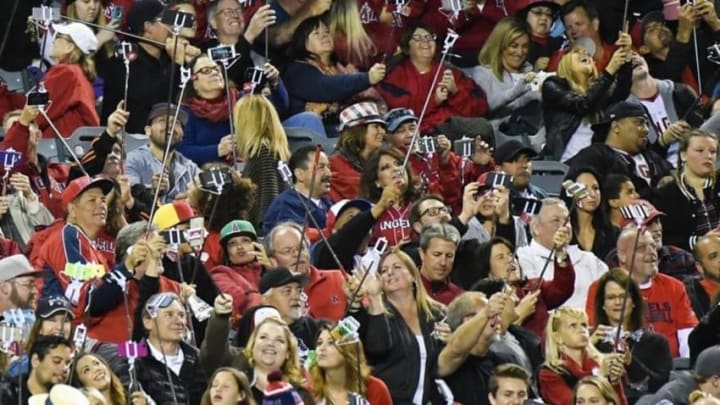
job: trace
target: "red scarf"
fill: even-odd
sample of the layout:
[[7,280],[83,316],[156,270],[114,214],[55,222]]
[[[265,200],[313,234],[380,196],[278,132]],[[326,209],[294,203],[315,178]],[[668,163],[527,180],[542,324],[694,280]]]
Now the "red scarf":
[[[223,95],[211,100],[201,98],[197,96],[186,101],[185,104],[196,117],[207,120],[213,123],[223,122],[229,119],[228,98]],[[233,106],[238,97],[238,91],[235,89],[230,89],[230,100]]]

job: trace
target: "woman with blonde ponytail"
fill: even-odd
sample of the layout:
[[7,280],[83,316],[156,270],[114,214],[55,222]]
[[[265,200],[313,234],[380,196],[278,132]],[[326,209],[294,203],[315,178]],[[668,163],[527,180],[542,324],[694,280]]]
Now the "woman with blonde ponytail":
[[362,70],[367,69],[372,65],[373,58],[377,53],[377,49],[375,45],[365,29],[359,9],[359,3],[355,0],[334,0],[329,12],[328,25],[330,32],[334,39],[334,50],[340,62],[345,65],[352,65],[357,68]]
[[[48,93],[50,103],[45,108],[48,116],[63,137],[69,137],[78,128],[84,126],[98,126],[100,122],[95,103],[95,99],[92,83],[97,76],[92,56],[97,49],[97,40],[92,30],[83,24],[77,23],[72,23],[67,25],[54,25],[55,34],[52,50],[50,55],[57,63],[49,69],[44,78],[44,86]],[[37,121],[39,127],[43,133],[43,138],[51,138],[56,135],[43,115],[39,115]]]
[[718,212],[720,208],[720,187],[717,180],[718,174],[716,166],[718,146],[718,137],[713,133],[698,129],[692,129],[681,136],[679,141],[678,160],[678,169],[675,175],[674,180],[660,189],[658,198],[654,200],[656,207],[667,215],[662,217],[663,233],[663,244],[677,246],[686,250],[692,250],[697,239],[709,232],[717,229],[720,224]]

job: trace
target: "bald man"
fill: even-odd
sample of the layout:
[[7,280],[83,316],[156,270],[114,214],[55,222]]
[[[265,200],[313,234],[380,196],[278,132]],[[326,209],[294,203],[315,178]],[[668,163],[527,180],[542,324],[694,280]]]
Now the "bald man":
[[702,275],[702,279],[695,279],[686,281],[686,285],[692,283],[692,289],[693,293],[690,294],[694,309],[698,317],[701,317],[710,310],[710,304],[717,293],[720,286],[720,235],[714,232],[707,234],[699,239],[692,250],[696,261],[695,266],[698,272]]
[[[638,283],[647,306],[646,322],[655,332],[663,334],[668,340],[673,357],[689,357],[689,352],[687,340],[689,334],[698,321],[691,307],[689,298],[683,283],[672,277],[658,272],[658,262],[657,245],[650,232],[642,228],[639,236],[637,227],[632,226],[623,230],[617,242],[617,250],[620,267],[624,269],[629,269],[633,280]],[[597,286],[597,280],[590,287],[586,305],[586,310],[593,324]]]

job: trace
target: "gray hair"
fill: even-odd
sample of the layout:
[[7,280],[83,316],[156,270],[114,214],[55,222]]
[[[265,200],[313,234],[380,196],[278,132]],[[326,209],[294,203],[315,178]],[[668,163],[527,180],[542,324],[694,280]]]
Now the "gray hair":
[[303,236],[303,227],[295,222],[289,221],[285,221],[287,222],[282,222],[273,227],[269,233],[264,237],[263,241],[263,245],[269,258],[275,256],[276,250],[274,241],[276,234],[289,228],[296,230],[301,236],[304,240],[304,243],[309,247],[307,239]]
[[567,209],[567,205],[562,199],[555,197],[546,197],[541,200],[541,207],[538,213],[531,218],[530,230],[533,237],[537,236],[534,230],[534,225],[538,223],[540,219],[546,212],[546,208],[553,206],[561,206]]
[[419,245],[422,250],[427,250],[431,240],[437,238],[454,243],[456,248],[460,241],[461,236],[458,230],[452,225],[445,223],[434,223],[436,224],[431,224],[424,227],[420,235]]
[[464,318],[478,309],[475,303],[475,299],[480,298],[485,298],[485,294],[481,292],[471,291],[463,293],[455,298],[449,305],[447,309],[447,322],[453,332],[464,323]]
[[[143,220],[125,225],[118,233],[116,237],[115,251],[116,263],[120,263],[124,262],[125,257],[129,248],[139,241],[143,237],[146,235],[147,221]],[[151,233],[157,232],[158,227],[152,224],[150,229]]]
[[[219,4],[221,0],[211,1],[207,11],[207,13],[206,18],[208,22],[208,26],[209,25],[209,21],[212,19],[216,16],[218,10]],[[240,1],[235,0],[235,2],[239,5],[241,5]]]

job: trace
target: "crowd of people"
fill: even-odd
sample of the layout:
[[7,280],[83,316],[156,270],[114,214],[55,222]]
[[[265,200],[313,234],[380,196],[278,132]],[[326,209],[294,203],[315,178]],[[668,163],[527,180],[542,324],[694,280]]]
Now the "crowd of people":
[[[0,115],[2,119],[0,213],[0,394],[1,404],[202,405],[319,404],[323,405],[720,404],[720,184],[717,167],[720,118],[720,22],[714,1],[617,0],[395,1],[358,0],[254,1],[223,0],[11,0],[0,33]],[[533,163],[540,159],[566,164],[567,175],[554,189],[543,189],[534,182]],[[87,151],[66,150],[62,141],[89,127],[97,129]],[[46,156],[42,143],[57,139],[58,156]],[[297,133],[334,148],[294,142]]]

